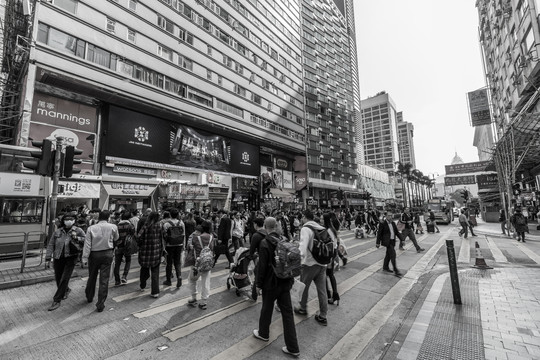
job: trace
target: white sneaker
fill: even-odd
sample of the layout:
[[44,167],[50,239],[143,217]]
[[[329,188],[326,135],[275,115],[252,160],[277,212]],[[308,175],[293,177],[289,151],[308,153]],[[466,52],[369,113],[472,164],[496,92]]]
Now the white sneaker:
[[254,329],[256,330],[253,330],[253,333],[254,337],[255,337],[260,340],[265,341],[269,341],[269,338],[265,338],[259,335],[258,329]]
[[297,357],[301,354],[298,352],[294,353],[288,350],[287,347],[288,346],[284,346],[283,348],[282,346],[282,351],[287,354],[294,356],[295,357]]

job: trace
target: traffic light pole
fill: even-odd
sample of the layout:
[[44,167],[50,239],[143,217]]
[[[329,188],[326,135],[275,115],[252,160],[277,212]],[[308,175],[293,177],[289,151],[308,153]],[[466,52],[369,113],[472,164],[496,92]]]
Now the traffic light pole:
[[49,242],[54,233],[55,227],[54,221],[56,216],[58,193],[58,187],[60,174],[61,160],[63,141],[64,139],[61,137],[56,137],[56,149],[54,161],[54,166],[52,179],[53,183],[49,209],[49,218],[48,239]]

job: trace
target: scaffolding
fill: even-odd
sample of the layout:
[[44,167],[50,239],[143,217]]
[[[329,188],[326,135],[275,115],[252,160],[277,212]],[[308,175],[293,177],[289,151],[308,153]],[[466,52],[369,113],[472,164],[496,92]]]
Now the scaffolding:
[[14,144],[15,140],[14,138],[18,124],[22,115],[22,95],[24,80],[27,73],[30,48],[31,42],[28,36],[31,30],[29,20],[29,16],[24,15],[22,0],[7,0],[5,1],[0,1],[0,10],[4,15],[0,22],[0,40],[2,44],[0,84],[1,97],[0,102],[0,144]]

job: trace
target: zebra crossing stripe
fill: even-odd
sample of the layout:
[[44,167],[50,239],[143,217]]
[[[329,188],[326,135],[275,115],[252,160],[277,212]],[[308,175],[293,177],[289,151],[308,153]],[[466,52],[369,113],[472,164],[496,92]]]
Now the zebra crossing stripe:
[[500,249],[492,238],[488,236],[485,236],[487,243],[496,263],[508,263],[508,259],[504,255]]

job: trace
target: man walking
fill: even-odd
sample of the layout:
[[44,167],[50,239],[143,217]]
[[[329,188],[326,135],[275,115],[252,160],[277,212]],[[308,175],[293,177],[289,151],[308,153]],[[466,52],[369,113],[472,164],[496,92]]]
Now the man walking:
[[459,232],[459,234],[460,238],[463,234],[465,239],[468,237],[468,231],[469,225],[467,217],[465,214],[465,209],[461,209],[461,213],[458,220],[462,228]]
[[179,213],[178,208],[172,208],[170,212],[170,218],[163,218],[163,235],[165,242],[165,250],[167,254],[166,259],[166,279],[162,285],[171,286],[172,270],[173,264],[174,266],[177,280],[176,288],[180,288],[182,284],[181,269],[181,257],[185,242],[185,226],[182,220],[178,219]]
[[306,310],[309,290],[312,280],[316,286],[319,304],[319,314],[314,317],[316,321],[325,326],[327,325],[327,314],[328,296],[326,290],[326,265],[317,263],[312,254],[313,243],[315,235],[314,231],[319,231],[325,228],[314,221],[314,214],[309,210],[304,211],[304,225],[301,229],[300,236],[300,243],[299,248],[301,253],[302,263],[302,272],[299,280],[305,284],[305,288],[298,308],[294,308],[296,313],[302,315],[308,315]]
[[406,238],[409,237],[418,252],[424,251],[425,249],[420,247],[417,242],[413,229],[413,217],[410,213],[410,208],[406,207],[400,217],[400,222],[404,224],[405,226],[401,233],[401,239],[399,249],[404,251],[404,243]]
[[85,292],[88,303],[93,301],[98,274],[100,279],[99,283],[98,298],[96,306],[98,312],[102,312],[106,308],[104,304],[108,294],[108,286],[112,261],[113,257],[114,243],[119,237],[117,226],[108,222],[110,215],[110,211],[104,210],[98,214],[98,223],[89,227],[86,235],[85,240],[82,258],[84,263],[88,262],[89,272],[89,276],[86,287]]
[[440,233],[440,231],[436,223],[436,218],[434,213],[433,210],[430,210],[429,213],[429,220],[431,224],[432,224],[434,229],[436,229],[436,232],[439,233]]
[[[396,264],[396,253],[395,249],[396,241],[396,237],[401,239],[401,235],[398,230],[396,225],[393,220],[394,213],[388,211],[385,215],[385,221],[381,222],[377,234],[376,247],[379,248],[381,244],[387,248],[386,253],[383,264],[383,271],[390,272],[394,272],[396,276],[401,277],[402,275],[399,271]],[[390,261],[392,264],[393,270],[389,269],[389,265]]]
[[214,250],[214,266],[218,259],[221,254],[225,254],[227,258],[228,262],[227,269],[230,269],[230,264],[233,263],[233,259],[229,251],[229,243],[232,243],[232,221],[229,216],[227,210],[219,210],[220,219],[219,224],[217,230],[217,245]]
[[259,259],[258,270],[256,274],[256,286],[258,290],[262,292],[262,306],[259,321],[259,329],[253,331],[253,335],[258,339],[264,341],[269,341],[270,327],[275,300],[276,301],[281,313],[283,325],[284,340],[286,345],[281,349],[285,353],[297,357],[300,355],[290,294],[294,279],[281,279],[276,276],[273,269],[275,265],[274,255],[277,244],[280,238],[277,229],[277,223],[276,219],[272,217],[267,217],[264,222],[264,227],[268,235],[261,241],[259,249]]

